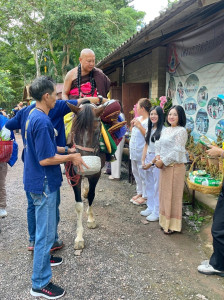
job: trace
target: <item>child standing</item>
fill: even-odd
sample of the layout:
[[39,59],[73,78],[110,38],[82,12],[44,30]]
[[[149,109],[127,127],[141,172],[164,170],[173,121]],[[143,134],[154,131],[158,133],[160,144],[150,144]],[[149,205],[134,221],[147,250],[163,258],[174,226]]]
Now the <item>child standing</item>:
[[159,140],[161,133],[163,129],[164,117],[162,108],[159,106],[156,107],[153,107],[150,111],[149,119],[148,124],[148,130],[146,134],[145,142],[146,142],[143,150],[142,161],[142,167],[145,172],[146,189],[147,201],[147,209],[140,212],[141,215],[146,217],[146,220],[151,221],[159,221],[159,182],[160,170],[154,166],[155,154],[155,141]]
[[130,156],[132,168],[132,172],[134,176],[136,183],[136,187],[137,195],[131,198],[131,202],[137,205],[141,205],[146,202],[145,183],[145,173],[143,169],[142,170],[142,165],[141,161],[143,148],[144,148],[145,140],[146,129],[148,128],[148,123],[149,113],[151,106],[150,100],[146,98],[140,98],[137,104],[137,113],[139,117],[135,118],[131,121],[131,136],[129,146]]

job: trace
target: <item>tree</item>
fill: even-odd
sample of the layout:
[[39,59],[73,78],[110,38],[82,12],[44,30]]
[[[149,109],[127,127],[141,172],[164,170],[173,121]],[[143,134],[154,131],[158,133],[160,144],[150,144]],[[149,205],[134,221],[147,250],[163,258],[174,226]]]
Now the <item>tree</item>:
[[179,2],[179,0],[168,0],[168,8],[172,7],[173,3]]
[[1,107],[8,109],[8,107],[7,103],[11,103],[14,99],[14,92],[12,88],[12,85],[9,78],[9,72],[0,69],[0,99]]
[[0,23],[0,47],[1,49],[0,64],[4,70],[10,70],[9,77],[16,96],[16,98],[21,88],[35,77],[41,74],[51,75],[57,82],[62,81],[68,70],[77,65],[80,52],[83,48],[90,48],[94,50],[98,61],[106,56],[136,32],[137,26],[143,24],[144,12],[136,12],[133,7],[129,7],[130,0],[30,0],[0,0],[0,12],[1,16]]

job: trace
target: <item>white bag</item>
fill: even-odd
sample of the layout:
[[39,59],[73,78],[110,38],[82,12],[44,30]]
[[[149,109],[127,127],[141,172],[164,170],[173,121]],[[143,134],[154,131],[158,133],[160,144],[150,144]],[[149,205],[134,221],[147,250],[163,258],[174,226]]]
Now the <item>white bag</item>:
[[92,175],[100,172],[101,168],[101,160],[99,156],[82,156],[83,161],[84,161],[89,168],[87,169],[84,165],[83,168],[84,172],[79,172],[78,173],[76,165],[75,167],[74,165],[74,169],[76,173],[77,174],[85,176],[86,175]]

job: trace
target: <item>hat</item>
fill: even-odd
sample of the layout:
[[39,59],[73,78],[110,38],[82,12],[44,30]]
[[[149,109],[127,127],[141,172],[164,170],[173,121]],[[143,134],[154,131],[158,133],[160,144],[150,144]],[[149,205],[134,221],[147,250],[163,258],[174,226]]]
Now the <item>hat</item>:
[[110,100],[108,103],[108,104],[104,110],[103,114],[101,116],[101,120],[106,123],[112,123],[113,121],[117,121],[117,119],[120,113],[121,109],[120,103],[116,100]]

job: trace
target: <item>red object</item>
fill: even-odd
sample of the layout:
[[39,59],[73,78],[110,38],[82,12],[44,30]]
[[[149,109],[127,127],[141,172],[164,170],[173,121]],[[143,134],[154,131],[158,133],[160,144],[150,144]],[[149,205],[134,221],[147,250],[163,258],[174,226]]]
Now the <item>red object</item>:
[[[81,176],[80,175],[75,173],[73,166],[71,161],[68,161],[65,165],[65,172],[69,185],[74,186],[76,186],[77,185],[79,181]],[[73,185],[70,181],[73,181],[74,183]]]
[[[77,88],[72,89],[69,93],[70,94],[68,95],[77,96],[83,98],[88,97],[92,97],[91,90],[91,86],[90,82],[86,82],[88,83],[81,84],[81,91],[80,96],[79,95],[79,89]],[[95,88],[94,92],[93,97],[97,97],[97,91]]]
[[0,162],[7,162],[9,161],[12,154],[13,148],[13,141],[0,141]]
[[110,100],[108,105],[106,107],[101,115],[101,120],[106,123],[110,124],[117,120],[121,110],[121,107],[119,102],[115,100]]

